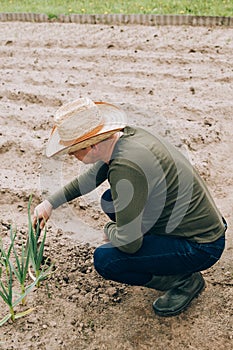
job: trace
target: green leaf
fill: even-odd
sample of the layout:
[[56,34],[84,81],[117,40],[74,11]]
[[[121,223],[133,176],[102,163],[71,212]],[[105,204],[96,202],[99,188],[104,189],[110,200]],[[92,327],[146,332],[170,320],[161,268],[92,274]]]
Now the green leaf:
[[36,266],[37,270],[39,270],[43,259],[44,248],[46,236],[46,231],[45,229],[44,235],[39,247],[37,259]]
[[11,314],[7,314],[4,318],[0,320],[0,326],[2,326],[11,318]]
[[35,308],[31,308],[29,309],[19,313],[15,314],[15,319],[17,319],[21,317],[25,316],[29,314],[33,311],[34,311]]
[[[1,297],[8,306],[8,299],[6,295],[5,296],[5,292],[4,294],[1,290],[0,293],[0,295]],[[1,286],[2,288],[2,285]]]
[[17,253],[15,248],[13,248],[13,250],[16,262],[17,268],[17,269],[15,268],[13,264],[11,264],[11,267],[21,286],[23,286],[25,282],[27,274],[29,262],[29,252],[27,252],[26,259],[25,261],[25,249],[23,244],[22,247],[21,256],[19,257]]
[[[23,277],[24,282],[25,280],[27,275],[30,258],[30,256],[29,252],[26,252],[26,260],[22,270],[24,271],[22,271]],[[24,260],[25,260],[24,251],[24,247],[23,246],[22,259],[22,265]],[[26,248],[25,250],[26,251]]]
[[0,249],[1,253],[2,257],[1,255],[1,260],[4,266],[6,266],[6,265],[9,260],[9,259],[6,252],[5,251],[3,247],[2,240],[0,242]]
[[1,280],[0,283],[0,284],[2,291],[0,291],[0,295],[5,302],[6,302],[8,306],[11,306],[12,304],[12,284],[10,285],[9,279],[8,281],[8,285],[6,288]]
[[13,272],[19,281],[20,281],[20,274],[18,270],[17,272],[17,270],[13,264],[14,263],[10,262],[11,266],[11,268]]
[[11,224],[10,233],[11,243],[7,253],[8,260],[10,257],[11,251],[14,245],[15,240],[17,232],[16,230],[13,236],[13,228]]
[[12,296],[13,287],[13,282],[12,271],[10,263],[9,266],[9,274],[8,287],[8,291],[9,299],[12,305],[12,301],[13,295]]
[[31,283],[26,289],[25,293],[21,294],[19,298],[14,302],[12,306],[14,307],[20,303],[32,290],[40,279],[40,275],[36,280]]

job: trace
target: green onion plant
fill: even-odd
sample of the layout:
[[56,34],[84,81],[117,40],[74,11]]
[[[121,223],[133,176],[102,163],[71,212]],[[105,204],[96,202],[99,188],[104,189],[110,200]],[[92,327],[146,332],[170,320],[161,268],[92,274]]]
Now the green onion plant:
[[[14,230],[11,226],[10,233],[10,243],[9,248],[4,248],[2,240],[0,240],[0,297],[8,307],[9,311],[0,321],[0,327],[10,319],[14,321],[18,318],[25,316],[32,312],[33,308],[30,308],[21,312],[16,312],[15,307],[20,304],[25,305],[27,296],[35,286],[39,286],[41,280],[45,279],[50,272],[53,266],[47,266],[43,256],[46,237],[46,226],[40,243],[39,240],[41,234],[40,229],[40,223],[38,219],[36,228],[33,227],[30,212],[31,196],[30,198],[28,208],[28,234],[27,243],[21,245],[21,250],[16,248],[15,240],[16,241],[17,230]],[[16,293],[15,287],[20,284],[20,293]],[[34,280],[29,284],[28,275]],[[34,271],[34,276],[30,269],[30,264]]]
[[41,236],[40,221],[38,218],[36,226],[34,229],[32,222],[30,212],[30,208],[31,198],[28,205],[28,235],[30,262],[34,271],[34,276],[29,266],[29,273],[31,277],[34,281],[37,280],[37,287],[39,287],[40,283],[40,281],[44,279],[49,275],[51,271],[53,266],[52,265],[48,266],[46,265],[46,261],[44,261],[44,249],[46,237],[46,225],[44,229],[43,236],[40,242],[39,243],[39,239]]
[[[21,254],[18,254],[16,250],[15,245],[13,245],[13,252],[15,260],[15,265],[11,262],[10,261],[12,271],[13,271],[20,285],[21,291],[21,295],[25,295],[26,289],[27,291],[26,284],[25,286],[28,273],[29,260],[30,256],[29,252],[22,243]],[[22,299],[22,304],[25,305],[26,303],[26,297]]]
[[9,273],[9,261],[12,249],[14,245],[15,240],[17,232],[15,229],[14,231],[12,225],[10,231],[11,232],[10,235],[11,243],[6,252],[3,247],[2,239],[0,239],[0,261],[1,265],[5,266],[6,272],[8,275]]
[[[3,263],[0,268],[1,273],[0,274],[0,296],[7,305],[9,309],[9,313],[2,319],[0,321],[0,327],[11,318],[12,322],[16,319],[24,316],[28,314],[34,310],[31,308],[22,312],[18,313],[15,312],[15,307],[19,304],[24,300],[30,291],[31,291],[38,281],[36,280],[28,286],[20,296],[14,302],[14,295],[15,295],[13,287],[13,271],[17,271],[13,265],[12,261],[10,260],[10,256],[8,256],[9,250],[6,252],[1,244],[0,250],[1,248],[1,263]],[[3,275],[4,270],[5,274]]]

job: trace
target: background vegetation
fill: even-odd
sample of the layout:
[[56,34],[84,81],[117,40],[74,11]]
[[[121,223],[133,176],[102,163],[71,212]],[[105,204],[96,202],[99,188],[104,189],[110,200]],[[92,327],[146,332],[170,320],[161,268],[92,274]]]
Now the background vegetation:
[[88,0],[90,1],[80,0],[76,1],[72,0],[0,0],[0,12],[23,12],[44,13],[48,15],[71,14],[71,13],[98,14],[118,13],[131,14],[137,13],[150,14],[182,14],[199,15],[222,16],[233,16],[233,0],[141,0],[143,1],[137,0],[109,0],[105,1],[97,0]]

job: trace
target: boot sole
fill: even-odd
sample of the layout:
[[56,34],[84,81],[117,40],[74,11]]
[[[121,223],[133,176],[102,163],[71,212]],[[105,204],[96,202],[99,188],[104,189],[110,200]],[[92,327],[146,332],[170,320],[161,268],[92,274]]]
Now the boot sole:
[[202,282],[199,287],[195,294],[189,299],[187,301],[183,306],[178,309],[177,309],[173,311],[163,312],[156,310],[156,309],[153,304],[154,312],[158,315],[164,317],[175,316],[179,314],[185,310],[187,308],[194,298],[198,297],[201,292],[205,289],[205,282],[203,278]]

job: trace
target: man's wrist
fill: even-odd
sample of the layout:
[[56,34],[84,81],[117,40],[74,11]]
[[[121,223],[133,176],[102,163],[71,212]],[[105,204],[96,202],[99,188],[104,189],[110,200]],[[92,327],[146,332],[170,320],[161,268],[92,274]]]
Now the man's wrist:
[[50,207],[50,209],[54,209],[53,205],[49,199],[45,199],[44,202],[47,204],[45,205]]
[[116,225],[116,223],[112,221],[111,221],[107,223],[106,223],[104,227],[104,231],[105,235],[109,238],[109,231],[111,226]]

